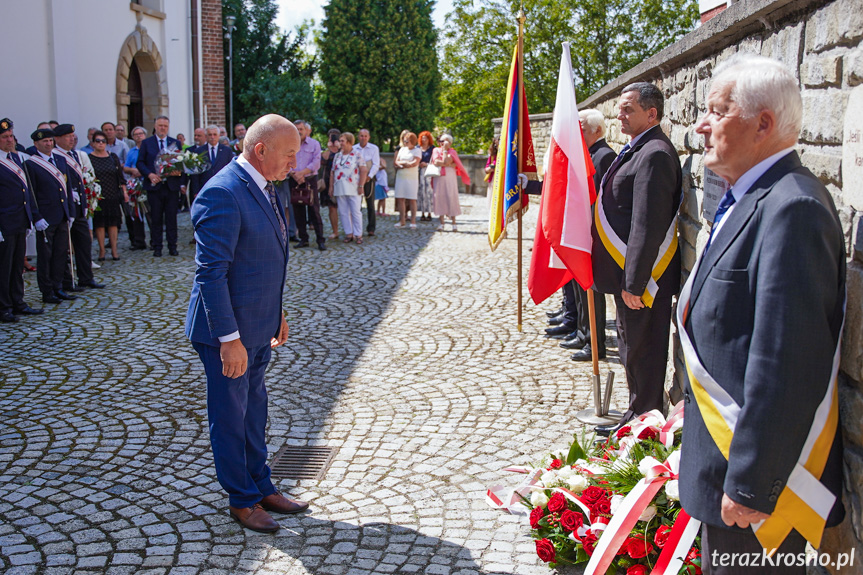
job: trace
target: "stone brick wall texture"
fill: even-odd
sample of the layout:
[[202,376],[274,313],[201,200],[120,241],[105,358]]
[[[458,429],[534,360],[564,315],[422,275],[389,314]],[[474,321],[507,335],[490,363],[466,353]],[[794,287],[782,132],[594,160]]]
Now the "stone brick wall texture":
[[[225,58],[223,42],[222,8],[220,0],[201,0],[202,34],[202,62],[203,74],[202,78],[203,102],[206,109],[206,123],[222,126],[226,126],[227,120],[225,90]],[[230,134],[233,128],[227,127]]]
[[[705,100],[713,67],[738,51],[757,53],[780,60],[799,78],[803,100],[803,124],[798,147],[803,163],[825,184],[834,198],[846,236],[848,260],[847,285],[848,298],[839,387],[841,420],[845,445],[845,487],[843,495],[848,516],[842,525],[827,531],[820,551],[834,553],[855,551],[854,572],[859,572],[863,553],[863,350],[863,238],[860,223],[863,206],[850,206],[842,187],[861,186],[861,182],[842,182],[842,143],[846,109],[850,91],[863,82],[863,11],[858,1],[756,0],[736,4],[691,34],[616,80],[580,104],[578,109],[597,108],[607,117],[608,141],[618,151],[629,138],[621,134],[616,115],[617,96],[626,84],[636,81],[651,81],[661,88],[666,98],[662,127],[678,151],[683,170],[685,199],[680,212],[680,235],[685,281],[708,237],[710,225],[702,216],[703,192],[703,138],[695,132],[696,121],[705,111]],[[536,140],[538,158],[542,158],[551,124],[549,115],[531,117],[531,128]],[[675,333],[673,366],[669,366],[670,393],[674,398],[685,376],[679,344]],[[828,566],[825,571],[832,573],[836,570]]]

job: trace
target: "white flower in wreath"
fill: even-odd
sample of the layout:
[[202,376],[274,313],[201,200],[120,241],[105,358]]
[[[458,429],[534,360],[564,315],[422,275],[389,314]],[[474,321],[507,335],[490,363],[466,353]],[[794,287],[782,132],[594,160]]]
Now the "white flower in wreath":
[[656,516],[657,510],[654,505],[649,505],[642,513],[638,520],[641,521],[648,522]]
[[610,501],[610,511],[613,516],[617,511],[625,498],[625,496],[618,494],[613,495]]
[[571,477],[567,479],[567,483],[570,490],[577,494],[579,494],[585,489],[589,486],[589,482],[584,476],[576,474]]
[[549,501],[549,499],[543,491],[534,491],[531,495],[530,500],[531,504],[535,507],[545,507]]
[[565,481],[577,473],[570,467],[566,466],[557,471],[558,479]]
[[544,487],[550,487],[557,482],[557,474],[553,470],[545,472],[541,475],[540,480]]
[[658,460],[653,457],[648,456],[639,462],[638,468],[641,473],[645,476],[647,476],[651,469],[656,466],[660,466],[661,464]]
[[665,485],[665,490],[667,498],[674,501],[679,501],[679,484],[678,480],[670,480]]

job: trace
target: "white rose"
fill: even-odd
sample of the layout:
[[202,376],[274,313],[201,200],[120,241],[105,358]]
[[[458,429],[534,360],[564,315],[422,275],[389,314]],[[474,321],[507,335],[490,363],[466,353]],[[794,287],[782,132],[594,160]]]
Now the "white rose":
[[625,498],[625,496],[618,494],[613,495],[610,501],[610,511],[613,516],[617,511]]
[[540,480],[544,487],[548,487],[552,486],[557,480],[557,474],[553,471],[547,471],[541,475]]
[[638,468],[641,473],[646,476],[651,468],[658,465],[661,465],[659,461],[653,457],[648,456],[644,458],[641,462],[639,462]]
[[678,480],[670,480],[665,485],[665,490],[667,498],[674,501],[679,501],[679,485]]
[[585,477],[576,474],[569,478],[568,478],[567,482],[570,490],[577,494],[579,494],[590,485]]
[[577,473],[570,467],[566,466],[557,471],[558,478],[565,481]]
[[657,511],[656,507],[653,505],[649,505],[644,511],[641,515],[638,520],[641,521],[650,521],[656,515]]
[[543,491],[534,491],[531,495],[530,500],[531,504],[535,507],[544,507],[548,504],[549,499]]

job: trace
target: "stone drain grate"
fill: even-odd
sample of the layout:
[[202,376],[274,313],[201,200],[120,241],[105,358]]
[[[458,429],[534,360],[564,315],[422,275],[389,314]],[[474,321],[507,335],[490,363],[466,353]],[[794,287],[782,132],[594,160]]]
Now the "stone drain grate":
[[278,450],[270,465],[272,478],[279,479],[314,480],[319,481],[323,479],[337,451],[331,447],[311,446],[284,446]]

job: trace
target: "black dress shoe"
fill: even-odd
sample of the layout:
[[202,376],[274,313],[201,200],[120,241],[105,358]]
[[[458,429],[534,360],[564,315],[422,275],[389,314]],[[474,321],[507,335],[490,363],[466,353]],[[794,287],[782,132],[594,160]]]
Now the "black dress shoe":
[[43,295],[42,299],[43,303],[58,304],[62,302],[62,300],[54,295],[50,295]]
[[14,323],[19,321],[19,318],[14,315],[10,312],[2,312],[0,315],[0,322],[7,323]]
[[571,334],[573,331],[577,331],[577,328],[563,324],[554,327],[546,328],[545,333],[546,337],[550,337],[556,339],[561,339],[567,335]]
[[300,241],[294,246],[297,248],[302,248],[310,246],[308,241]]
[[155,249],[153,253],[153,256],[156,257],[162,257],[162,250],[160,249]]
[[569,340],[564,341],[559,344],[561,348],[572,350],[580,350],[590,343],[584,338],[579,336]]
[[564,315],[563,313],[561,314],[548,319],[548,324],[551,326],[557,326],[563,323],[564,321]]
[[77,296],[71,295],[62,290],[59,290],[55,291],[55,295],[58,299],[69,301],[78,299],[77,298]]
[[290,236],[289,239],[289,241],[293,242],[297,242],[300,241],[298,237],[296,236]]
[[104,284],[99,283],[94,280],[93,280],[89,282],[81,285],[88,288],[98,289],[102,289],[106,287]]
[[562,314],[565,310],[562,308],[559,309],[554,311],[545,311],[546,315],[548,318],[552,318]]
[[69,292],[76,293],[85,291],[85,289],[79,285],[80,286],[64,286],[63,289],[64,291]]
[[133,245],[128,249],[131,251],[136,251],[141,250],[146,248],[139,246]]
[[29,306],[28,304],[23,307],[14,309],[12,314],[19,315],[36,315],[41,314],[45,311],[41,308],[35,309]]
[[169,255],[172,256],[177,256],[179,255],[178,250],[174,248],[175,249],[169,249]]
[[582,339],[584,341],[589,341],[589,337],[586,337],[579,329],[567,335],[563,339],[568,342],[574,340],[578,338]]
[[626,425],[627,421],[622,420],[612,424],[596,426],[594,430],[597,435],[605,437],[609,437],[610,435],[615,433],[621,428]]
[[326,251],[326,245],[323,243],[319,243],[318,245],[318,249],[321,251]]
[[[571,356],[571,360],[576,361],[592,361],[592,351],[590,343],[586,343],[583,348],[578,351]],[[598,359],[606,359],[606,352],[604,348],[600,348],[598,352]]]

